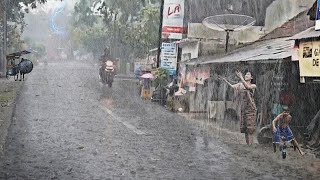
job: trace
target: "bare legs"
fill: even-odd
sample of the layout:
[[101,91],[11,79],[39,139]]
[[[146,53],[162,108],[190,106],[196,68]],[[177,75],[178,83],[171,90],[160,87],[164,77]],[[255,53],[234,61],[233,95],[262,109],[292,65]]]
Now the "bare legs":
[[249,146],[253,144],[253,134],[251,134],[247,132],[245,133],[245,137],[247,145],[249,145]]
[[293,143],[294,147],[296,147],[301,155],[304,155],[304,151],[303,153],[299,146],[298,142],[294,139],[293,141],[292,139],[292,145]]

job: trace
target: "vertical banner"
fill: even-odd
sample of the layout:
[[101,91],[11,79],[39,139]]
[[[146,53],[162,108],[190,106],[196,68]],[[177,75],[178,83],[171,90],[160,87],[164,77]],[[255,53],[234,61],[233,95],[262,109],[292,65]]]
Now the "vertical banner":
[[320,28],[320,0],[317,0],[317,6],[316,17],[315,30],[319,30]]
[[299,60],[300,76],[303,77],[320,77],[320,41],[312,41],[314,42],[310,42],[300,43],[299,48],[300,56]]
[[188,27],[185,27],[184,19],[185,13],[185,0],[164,0],[163,19],[162,34],[162,38],[165,39],[182,39],[184,34],[186,34],[187,28]]
[[177,45],[174,43],[162,43],[161,58],[161,65],[160,67],[165,69],[169,71],[169,74],[174,76],[176,75],[177,65],[177,58],[178,52]]

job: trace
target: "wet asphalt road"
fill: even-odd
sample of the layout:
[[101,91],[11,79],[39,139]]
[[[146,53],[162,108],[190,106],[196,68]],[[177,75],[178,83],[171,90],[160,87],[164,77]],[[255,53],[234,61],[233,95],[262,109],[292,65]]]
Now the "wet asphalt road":
[[[14,116],[7,140],[6,154],[1,162],[0,179],[250,179],[265,178],[278,180],[279,176],[270,174],[278,167],[266,167],[270,161],[259,163],[262,167],[249,163],[244,159],[251,151],[237,151],[219,139],[210,137],[191,122],[176,114],[169,112],[159,105],[141,100],[137,95],[137,88],[133,81],[117,79],[111,89],[99,84],[97,73],[97,66],[80,62],[63,62],[36,66],[33,72],[28,75],[17,104]],[[303,166],[301,172],[287,173],[292,177],[305,177],[309,174],[303,174]],[[259,155],[253,157],[258,161]],[[287,170],[293,172],[289,166]]]

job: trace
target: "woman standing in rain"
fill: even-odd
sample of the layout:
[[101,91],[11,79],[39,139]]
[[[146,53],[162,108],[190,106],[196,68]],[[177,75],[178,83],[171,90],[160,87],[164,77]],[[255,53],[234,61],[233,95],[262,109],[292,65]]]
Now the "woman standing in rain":
[[256,85],[252,83],[253,77],[252,73],[249,71],[247,71],[244,77],[240,71],[236,71],[236,75],[240,78],[241,82],[233,85],[229,82],[228,82],[226,78],[222,78],[224,81],[234,89],[236,98],[239,100],[240,108],[240,129],[241,133],[245,133],[245,137],[247,145],[252,145],[253,143],[253,134],[255,133],[256,129],[256,114],[257,110],[256,105],[254,101],[254,94],[256,87]]

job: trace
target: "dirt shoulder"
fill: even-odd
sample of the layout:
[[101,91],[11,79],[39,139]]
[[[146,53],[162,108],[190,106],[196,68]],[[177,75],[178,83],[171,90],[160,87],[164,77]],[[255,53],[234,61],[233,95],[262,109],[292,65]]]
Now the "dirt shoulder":
[[15,81],[12,79],[0,78],[0,156],[3,155],[3,152],[7,135],[8,129],[11,123],[12,117],[14,111],[15,105],[15,101],[18,96],[18,95],[23,84],[24,83],[19,81]]
[[189,115],[181,113],[180,115],[184,117],[193,124],[193,126],[203,129],[209,137],[216,139],[220,139],[228,145],[236,159],[234,163],[237,166],[242,167],[246,164],[245,166],[252,176],[251,178],[256,179],[261,178],[260,168],[255,167],[259,167],[263,168],[265,172],[269,172],[264,178],[269,179],[274,176],[282,178],[284,174],[297,173],[301,175],[296,179],[303,179],[311,175],[310,179],[316,179],[320,178],[320,160],[310,149],[306,149],[302,148],[306,155],[301,156],[298,152],[294,152],[293,148],[288,148],[288,155],[287,159],[283,160],[280,153],[278,149],[276,153],[273,152],[272,143],[260,145],[255,137],[253,146],[247,146],[245,140],[244,135],[239,132],[232,132],[226,129],[218,127],[220,126],[209,121],[203,120],[196,120]]

